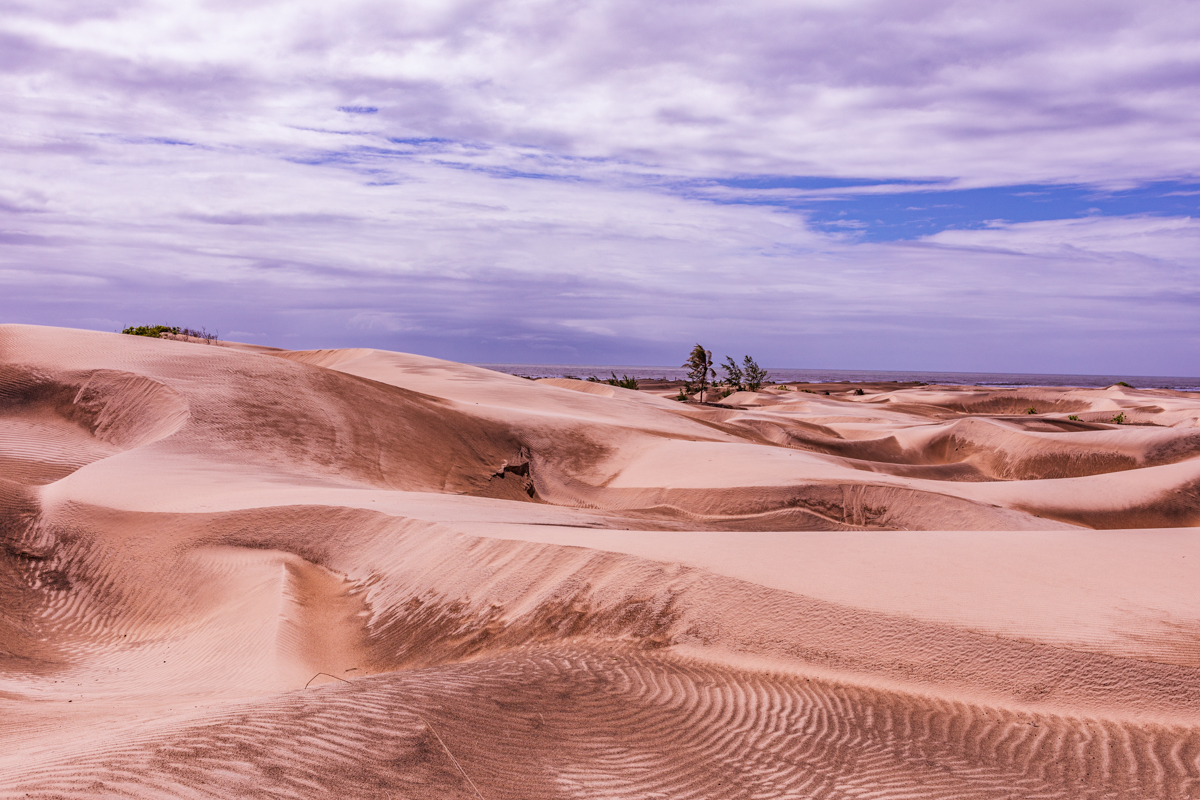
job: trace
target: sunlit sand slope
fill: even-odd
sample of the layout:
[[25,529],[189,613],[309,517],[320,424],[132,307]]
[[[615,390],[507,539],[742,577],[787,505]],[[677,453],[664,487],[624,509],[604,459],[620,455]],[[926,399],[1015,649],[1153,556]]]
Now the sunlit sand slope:
[[772,387],[705,406],[593,383],[527,380],[430,358],[368,350],[287,352],[22,326],[0,328],[0,797],[927,798],[1185,798],[1200,794],[1200,604],[1196,591],[1200,397],[1119,387],[1101,390],[989,390],[949,387],[821,394]]
[[232,705],[199,719],[146,725],[133,734],[98,732],[86,749],[10,773],[11,794],[39,796],[324,796],[473,797],[740,798],[777,797],[875,798],[1186,797],[1194,787],[1200,738],[1194,730],[1006,710],[787,675],[750,673],[665,656],[561,650],[512,653],[441,668],[399,672]]

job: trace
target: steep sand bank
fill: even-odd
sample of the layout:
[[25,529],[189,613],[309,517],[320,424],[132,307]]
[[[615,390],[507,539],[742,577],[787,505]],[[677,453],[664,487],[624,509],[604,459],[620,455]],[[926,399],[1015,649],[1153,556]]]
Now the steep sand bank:
[[425,357],[369,350],[285,352],[26,326],[0,326],[0,797],[628,797],[982,797],[1184,798],[1200,793],[1200,598],[1194,590],[1200,523],[1200,396],[1159,390],[1005,389],[927,386],[741,392],[714,406],[677,403],[670,388],[641,392],[577,381],[532,381]]

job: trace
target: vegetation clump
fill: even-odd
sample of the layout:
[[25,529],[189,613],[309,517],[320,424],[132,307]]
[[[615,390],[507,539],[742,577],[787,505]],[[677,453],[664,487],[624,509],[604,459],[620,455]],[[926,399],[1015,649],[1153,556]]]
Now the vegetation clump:
[[624,374],[618,379],[614,372],[610,372],[610,379],[600,379],[594,376],[589,377],[587,380],[591,382],[603,383],[617,387],[635,390],[639,389],[638,380],[634,377],[630,377]]
[[129,335],[142,336],[154,338],[170,338],[176,336],[183,336],[202,340],[209,345],[219,341],[219,336],[217,332],[210,333],[204,328],[197,330],[178,326],[156,325],[143,325],[141,326],[130,326],[123,329],[121,333]]
[[733,389],[739,391],[743,389],[743,377],[741,368],[730,356],[726,356],[725,363],[721,368],[725,375],[724,382]]
[[757,392],[769,378],[768,374],[751,356],[745,355],[740,366],[732,357],[726,356],[725,363],[721,368],[725,374],[724,383],[737,391],[748,391]]
[[742,377],[747,390],[754,392],[759,391],[763,384],[769,380],[769,376],[765,369],[761,368],[751,356],[747,355],[743,358],[742,369]]
[[1067,419],[1073,421],[1079,421],[1080,417],[1076,414],[1070,414],[1072,415],[1068,415]]
[[1112,418],[1112,422],[1119,425],[1127,423],[1127,416],[1122,412],[1120,412]]
[[169,334],[180,335],[181,328],[172,326],[158,325],[148,326],[144,325],[142,326],[131,326],[121,330],[122,334],[160,338],[163,333]]
[[[686,401],[690,395],[700,392],[701,402],[706,401],[709,384],[724,384],[726,388],[721,394],[721,398],[728,397],[736,391],[746,391],[759,392],[764,384],[770,382],[770,375],[750,356],[746,354],[740,364],[729,356],[725,356],[725,363],[720,366],[725,376],[718,382],[712,352],[697,343],[693,348],[687,360],[682,366],[688,370],[684,386],[676,400]],[[782,390],[792,390],[790,386],[781,386]]]
[[857,396],[862,396],[865,394],[864,390],[860,387],[855,389],[853,393],[853,394]]
[[706,350],[697,342],[687,360],[682,366],[688,370],[687,379],[687,393],[690,394],[695,391],[699,391],[701,395],[701,402],[705,402],[707,390],[710,382],[710,378],[715,379],[716,375],[713,363],[711,351]]
[[1036,408],[1031,406],[1025,410],[1026,415],[1027,414],[1032,415],[1037,413]]

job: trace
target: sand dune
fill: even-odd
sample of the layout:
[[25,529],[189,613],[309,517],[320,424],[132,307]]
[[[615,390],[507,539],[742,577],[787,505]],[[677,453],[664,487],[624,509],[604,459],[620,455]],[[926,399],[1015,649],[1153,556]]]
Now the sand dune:
[[771,387],[706,405],[677,403],[670,395],[575,381],[533,381],[425,357],[363,349],[296,352],[22,326],[0,329],[0,797],[146,797],[783,798],[1186,798],[1200,793],[1200,603],[1192,587],[1200,542],[1200,397],[1152,389],[981,389],[973,387]]

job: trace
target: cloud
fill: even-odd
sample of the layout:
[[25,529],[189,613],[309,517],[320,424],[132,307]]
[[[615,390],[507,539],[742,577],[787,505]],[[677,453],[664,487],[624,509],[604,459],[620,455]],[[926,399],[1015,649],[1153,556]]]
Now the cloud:
[[1012,3],[985,5],[947,0],[910,3],[663,2],[648,13],[643,3],[456,2],[397,6],[375,2],[286,2],[97,6],[73,20],[54,8],[20,6],[6,15],[5,68],[12,81],[60,101],[40,110],[49,118],[110,127],[120,119],[217,136],[285,139],[281,124],[337,124],[349,111],[360,121],[402,135],[532,146],[546,151],[648,164],[669,172],[710,175],[742,172],[954,178],[972,183],[1107,182],[1200,174],[1196,103],[1190,102],[1200,67],[1194,41],[1200,29],[1200,12],[1188,3]]
[[[174,319],[180,324],[244,331],[284,346],[378,345],[478,360],[556,359],[676,363],[678,345],[709,335],[777,365],[1104,371],[1128,364],[1195,373],[1193,188],[1200,177],[1200,107],[1192,101],[1200,66],[1200,10],[1183,3],[749,2],[436,2],[289,2],[8,3],[0,20],[0,149],[0,310],[7,320],[87,325]],[[1177,205],[1146,199],[1151,188]]]
[[367,309],[356,312],[349,318],[348,323],[350,327],[368,330],[381,330],[393,333],[403,331],[408,331],[418,329],[404,315],[393,312],[379,310]]
[[[300,163],[259,154],[190,149],[175,159],[169,177],[156,159],[61,177],[51,212],[10,217],[52,243],[12,243],[0,255],[22,300],[5,308],[8,320],[86,325],[97,315],[131,324],[170,318],[178,324],[257,332],[255,341],[294,347],[373,345],[475,361],[675,363],[681,344],[698,338],[723,351],[751,352],[766,363],[784,366],[1092,371],[1189,372],[1168,368],[1197,337],[1196,223],[1175,217],[1105,217],[1013,224],[944,232],[907,243],[869,243],[812,229],[803,217],[778,206],[722,203],[613,179],[550,180],[451,167],[430,161],[374,154]],[[129,145],[112,141],[99,150],[113,159]],[[363,181],[364,172],[390,179],[376,186]]]
[[950,230],[928,237],[924,241],[944,246],[980,248],[1022,253],[1031,256],[1052,256],[1064,253],[1089,254],[1096,258],[1109,258],[1117,256],[1139,257],[1163,263],[1200,263],[1200,220],[1189,218],[1137,216],[1118,217],[1092,217],[1064,220],[1051,220],[1012,224],[1000,224],[981,230]]

